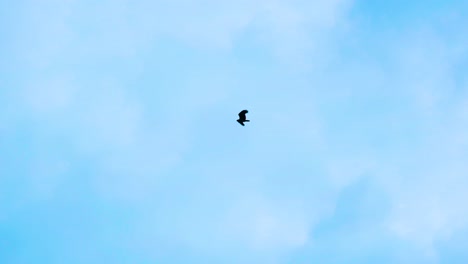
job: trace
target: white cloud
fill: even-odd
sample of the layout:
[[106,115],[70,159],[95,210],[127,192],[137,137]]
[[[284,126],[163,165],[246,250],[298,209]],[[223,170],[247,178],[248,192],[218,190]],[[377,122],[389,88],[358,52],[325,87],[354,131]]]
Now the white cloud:
[[307,243],[310,230],[310,223],[306,212],[302,208],[298,208],[291,204],[285,204],[279,201],[259,199],[248,195],[234,204],[229,210],[225,216],[226,217],[224,229],[232,238],[237,239],[248,245],[250,250],[262,252],[276,252],[277,255],[303,246]]
[[74,37],[74,33],[70,28],[68,21],[72,11],[72,6],[73,0],[58,1],[56,0],[50,0],[39,2],[32,0],[28,0],[19,9],[18,21],[11,22],[17,27],[17,38],[15,43],[17,59],[28,66],[34,67],[34,70],[41,69],[49,69],[59,60],[70,57],[70,51],[69,47],[73,44]]
[[312,55],[311,50],[323,45],[331,32],[341,23],[350,4],[350,0],[321,1],[284,1],[280,0],[268,1],[263,0],[249,1],[216,1],[212,0],[198,1],[177,0],[173,1],[106,1],[98,3],[72,1],[62,2],[54,0],[49,0],[40,4],[29,1],[23,15],[28,18],[20,31],[18,42],[19,49],[26,52],[23,57],[34,65],[47,67],[64,57],[77,61],[87,58],[107,56],[118,56],[128,59],[135,55],[149,51],[162,38],[169,36],[197,48],[219,49],[229,51],[237,44],[237,39],[248,30],[253,30],[258,38],[254,37],[254,41],[260,41],[261,46],[271,50],[283,60],[293,61],[306,61],[301,57]]
[[[449,239],[456,231],[468,227],[468,211],[462,202],[468,198],[462,187],[468,185],[466,178],[468,171],[466,164],[466,135],[461,135],[460,131],[466,130],[468,123],[463,118],[463,109],[466,99],[466,86],[457,81],[457,69],[460,55],[466,58],[467,52],[460,54],[460,50],[455,48],[460,44],[442,36],[439,31],[416,31],[412,34],[404,34],[405,38],[394,41],[391,49],[395,59],[396,78],[393,82],[396,90],[410,100],[409,115],[415,118],[405,126],[410,131],[415,131],[419,135],[413,142],[409,141],[404,152],[397,155],[384,154],[376,171],[379,176],[379,180],[388,190],[393,204],[388,224],[390,229],[399,236],[424,248],[431,254],[436,254],[435,243],[441,239]],[[401,120],[406,117],[401,115]]]
[[61,113],[68,110],[73,103],[76,86],[74,88],[73,80],[66,76],[55,76],[51,78],[36,79],[27,83],[25,88],[21,91],[21,95],[27,108],[35,115],[47,115]]

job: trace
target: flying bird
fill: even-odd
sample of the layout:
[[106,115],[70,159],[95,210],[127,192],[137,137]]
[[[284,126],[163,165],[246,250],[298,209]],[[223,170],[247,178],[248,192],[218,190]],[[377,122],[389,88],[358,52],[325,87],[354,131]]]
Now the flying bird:
[[249,122],[251,121],[246,119],[246,115],[248,112],[248,110],[243,110],[237,115],[239,115],[239,119],[236,121],[238,122],[243,126],[244,126],[244,122]]

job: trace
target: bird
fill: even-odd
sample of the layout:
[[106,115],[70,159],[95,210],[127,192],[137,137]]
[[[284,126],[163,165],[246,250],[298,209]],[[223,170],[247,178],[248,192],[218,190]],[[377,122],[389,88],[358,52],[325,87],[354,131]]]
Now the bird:
[[248,112],[248,110],[243,110],[237,115],[239,115],[239,119],[236,121],[238,122],[243,126],[244,126],[244,122],[249,122],[251,121],[246,119],[246,115]]

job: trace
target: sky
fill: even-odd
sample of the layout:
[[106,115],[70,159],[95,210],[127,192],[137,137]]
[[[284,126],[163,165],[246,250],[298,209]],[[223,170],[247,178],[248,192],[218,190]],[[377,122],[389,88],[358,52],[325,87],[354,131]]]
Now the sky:
[[[297,264],[302,263],[457,264],[468,263],[468,55],[468,2],[463,0],[366,1],[362,0],[136,0],[24,0],[0,2],[0,264],[188,263]],[[248,108],[251,122],[242,127],[236,121],[238,112]]]

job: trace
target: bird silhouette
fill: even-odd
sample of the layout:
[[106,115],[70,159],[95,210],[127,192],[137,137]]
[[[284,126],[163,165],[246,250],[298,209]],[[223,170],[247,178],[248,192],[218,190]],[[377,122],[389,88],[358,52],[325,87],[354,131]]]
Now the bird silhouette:
[[244,126],[244,122],[249,122],[251,121],[246,119],[246,115],[248,112],[248,110],[243,110],[237,115],[239,115],[239,119],[236,121],[238,122],[243,126]]

